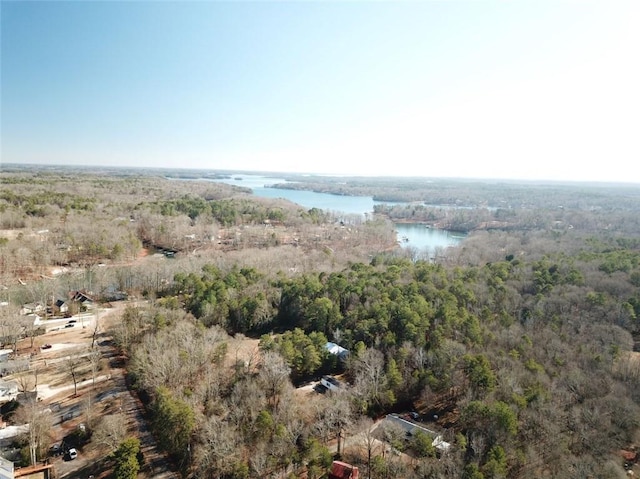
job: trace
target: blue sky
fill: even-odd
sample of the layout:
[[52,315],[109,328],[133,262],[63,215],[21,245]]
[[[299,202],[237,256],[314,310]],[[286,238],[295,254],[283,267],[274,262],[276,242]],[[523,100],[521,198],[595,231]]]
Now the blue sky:
[[204,168],[333,174],[515,178],[573,180],[640,181],[640,1],[526,1],[324,2],[48,1],[1,1],[0,6],[1,36],[1,162]]

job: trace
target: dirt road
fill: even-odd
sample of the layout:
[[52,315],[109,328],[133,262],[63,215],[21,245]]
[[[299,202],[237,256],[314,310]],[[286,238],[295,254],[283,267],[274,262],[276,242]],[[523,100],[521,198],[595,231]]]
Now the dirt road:
[[[47,333],[38,337],[34,349],[25,340],[22,350],[36,351],[31,355],[30,366],[32,371],[37,370],[37,386],[38,396],[44,405],[50,408],[54,417],[54,425],[51,432],[52,439],[58,444],[69,434],[88,421],[88,407],[94,422],[99,421],[101,415],[119,413],[125,414],[129,435],[140,439],[144,461],[139,478],[177,479],[179,475],[171,470],[171,465],[164,453],[160,451],[144,417],[144,407],[136,395],[126,388],[124,364],[108,334],[109,328],[119,320],[126,306],[133,303],[119,302],[114,307],[77,318],[73,327],[64,327],[70,319],[52,322],[47,325]],[[89,443],[80,449],[77,460],[66,461],[61,456],[50,458],[59,478],[84,479],[92,476],[96,479],[108,477],[111,467],[106,452]],[[71,357],[84,358],[94,338],[102,357],[103,369],[93,378],[85,372],[77,383],[77,394],[74,394],[75,388],[65,364]],[[95,321],[99,321],[97,333]]]

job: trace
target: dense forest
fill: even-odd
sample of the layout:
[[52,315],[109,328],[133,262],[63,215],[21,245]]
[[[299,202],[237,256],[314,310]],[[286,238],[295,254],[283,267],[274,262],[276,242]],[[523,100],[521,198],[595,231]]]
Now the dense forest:
[[[399,200],[391,191],[410,191],[412,206],[380,206],[374,216],[346,225],[322,210],[307,210],[282,200],[260,200],[245,190],[210,182],[146,174],[66,170],[29,172],[18,169],[2,172],[0,243],[0,269],[4,293],[11,302],[44,301],[69,289],[87,289],[108,300],[115,290],[147,301],[128,308],[112,334],[126,357],[131,383],[146,403],[155,435],[185,477],[322,477],[336,455],[360,467],[365,477],[386,478],[627,477],[620,450],[635,450],[640,424],[640,357],[633,351],[640,312],[640,193],[629,186],[532,184],[411,180],[416,189],[388,180],[346,182],[339,194],[369,194]],[[396,245],[392,222],[400,219],[471,232],[462,244],[429,262]],[[365,450],[345,447],[356,434],[368,439],[374,423],[387,414],[415,411],[428,428],[439,432],[452,448],[442,454],[424,434],[410,436],[386,423],[375,429],[375,439],[391,445],[396,454],[383,454],[371,437]],[[302,401],[297,388],[326,374],[338,374],[347,386],[339,393],[317,394]],[[259,350],[252,361],[231,362],[233,338],[259,339]],[[329,340],[350,351],[343,361],[326,349]]]

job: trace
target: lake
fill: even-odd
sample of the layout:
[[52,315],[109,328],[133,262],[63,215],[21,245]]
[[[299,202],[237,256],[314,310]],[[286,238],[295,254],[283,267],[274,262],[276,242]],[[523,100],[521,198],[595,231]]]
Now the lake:
[[460,233],[454,233],[444,230],[426,227],[424,224],[410,223],[396,223],[395,226],[400,244],[404,247],[410,247],[422,252],[428,250],[430,257],[436,249],[444,249],[450,246],[455,246],[462,242],[466,236]]
[[[269,185],[287,183],[286,179],[254,175],[238,174],[226,179],[211,180],[228,184],[250,188],[256,196],[271,198],[284,198],[305,208],[310,209],[315,207],[323,210],[345,214],[365,215],[373,213],[374,205],[386,203],[372,200],[372,197],[350,196],[343,196],[309,191],[268,188]],[[464,239],[464,235],[427,227],[423,224],[407,223],[396,223],[395,228],[398,233],[398,239],[401,246],[414,248],[420,252],[426,251],[431,255],[435,250],[457,245]]]
[[268,188],[269,185],[288,183],[284,178],[276,178],[261,176],[240,174],[228,179],[213,180],[232,185],[251,188],[256,196],[271,198],[284,198],[305,208],[310,209],[315,207],[327,211],[345,214],[362,215],[372,213],[375,202],[371,197],[345,196],[302,190],[295,190]]

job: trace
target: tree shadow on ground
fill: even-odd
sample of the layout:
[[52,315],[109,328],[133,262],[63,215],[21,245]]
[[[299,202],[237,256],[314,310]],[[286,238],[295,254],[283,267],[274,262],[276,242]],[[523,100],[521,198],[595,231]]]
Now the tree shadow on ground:
[[59,477],[63,477],[66,479],[87,479],[92,476],[95,479],[105,479],[109,477],[112,469],[112,461],[107,457],[100,458],[93,461],[81,468]]

